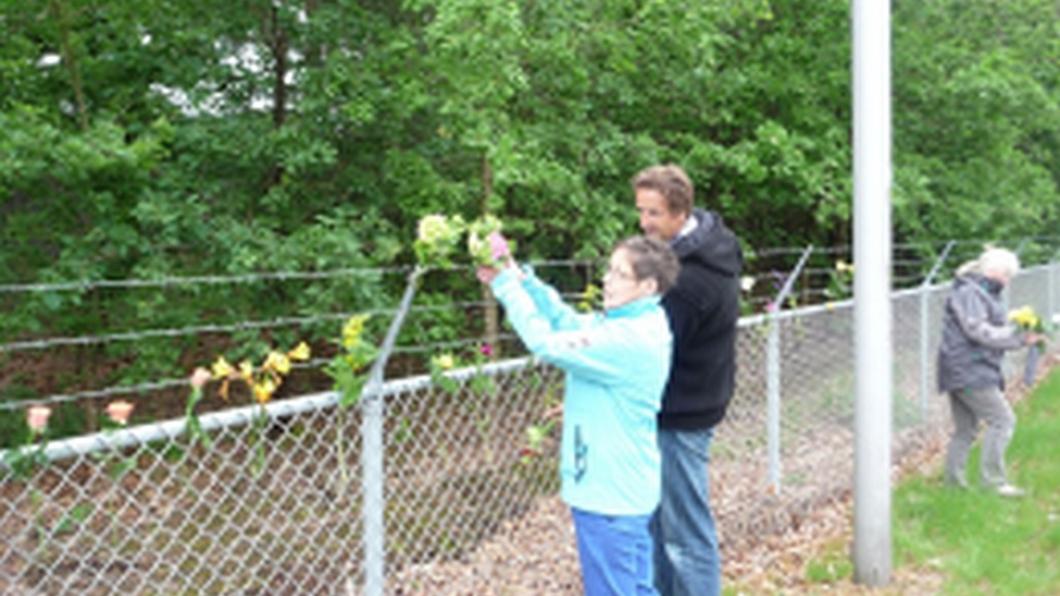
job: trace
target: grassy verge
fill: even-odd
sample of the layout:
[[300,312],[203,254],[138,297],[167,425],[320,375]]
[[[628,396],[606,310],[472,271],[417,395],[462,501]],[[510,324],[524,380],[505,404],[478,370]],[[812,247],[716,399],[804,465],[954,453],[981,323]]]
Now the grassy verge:
[[[938,477],[910,479],[897,488],[893,499],[895,566],[920,566],[933,568],[945,577],[943,594],[1060,594],[1060,490],[1060,388],[1060,371],[1053,371],[1017,409],[1017,428],[1007,455],[1010,481],[1028,490],[1028,496],[1022,499],[1004,499],[982,490],[958,491],[944,487]],[[976,451],[969,466],[969,483],[978,483],[978,455]]]
[[[1015,435],[1007,453],[1009,481],[1029,491],[1023,499],[1005,499],[985,490],[957,490],[942,485],[940,468],[928,476],[910,477],[895,487],[892,500],[893,584],[876,590],[852,584],[853,566],[849,554],[851,536],[839,537],[817,548],[794,569],[774,570],[773,577],[755,585],[728,585],[725,594],[944,594],[948,595],[993,594],[1047,595],[1060,594],[1060,418],[1060,369],[1056,369],[1015,408],[1018,420]],[[975,447],[968,468],[969,484],[978,486],[979,447]]]

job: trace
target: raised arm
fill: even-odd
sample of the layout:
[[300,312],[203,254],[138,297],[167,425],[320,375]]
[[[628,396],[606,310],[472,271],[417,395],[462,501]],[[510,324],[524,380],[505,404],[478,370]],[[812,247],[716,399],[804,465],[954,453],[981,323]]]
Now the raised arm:
[[[529,350],[543,360],[570,372],[574,372],[602,383],[616,382],[623,374],[621,352],[629,342],[622,340],[622,325],[594,324],[592,317],[584,315],[565,315],[564,324],[574,326],[558,330],[544,309],[533,299],[524,282],[520,282],[518,271],[510,267],[500,272],[492,281],[490,285],[496,297],[504,306],[508,319]],[[556,292],[546,285],[540,284],[551,291]]]

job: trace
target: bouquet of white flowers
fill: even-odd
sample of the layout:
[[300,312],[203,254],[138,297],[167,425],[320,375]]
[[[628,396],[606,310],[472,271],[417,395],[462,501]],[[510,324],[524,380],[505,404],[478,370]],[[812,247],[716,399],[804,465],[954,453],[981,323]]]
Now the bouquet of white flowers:
[[439,214],[431,214],[420,219],[417,228],[417,237],[414,243],[414,248],[418,261],[423,265],[428,266],[432,265],[447,266],[451,264],[450,259],[465,228],[465,223],[459,215],[453,216],[447,216]]

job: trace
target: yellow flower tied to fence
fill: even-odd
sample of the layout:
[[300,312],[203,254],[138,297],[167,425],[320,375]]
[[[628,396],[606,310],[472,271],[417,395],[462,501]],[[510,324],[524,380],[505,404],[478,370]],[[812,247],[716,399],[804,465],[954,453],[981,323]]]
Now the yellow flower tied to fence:
[[367,314],[357,314],[347,319],[341,330],[340,351],[325,367],[325,372],[333,379],[335,388],[340,394],[339,404],[343,409],[359,402],[361,392],[366,381],[366,369],[378,355],[377,347],[365,337],[366,324],[371,316]]
[[[218,395],[225,401],[229,401],[231,384],[235,382],[245,384],[251,397],[259,406],[263,406],[270,401],[283,382],[284,377],[292,371],[292,362],[309,360],[311,352],[310,348],[304,340],[287,352],[270,350],[260,366],[256,366],[249,360],[242,360],[236,368],[223,355],[219,355],[209,369],[197,367],[190,377],[191,391],[186,404],[186,418],[190,434],[193,440],[200,440],[209,447],[210,439],[203,431],[194,408],[202,400],[204,387],[211,381],[219,381]],[[258,424],[263,424],[259,416]]]

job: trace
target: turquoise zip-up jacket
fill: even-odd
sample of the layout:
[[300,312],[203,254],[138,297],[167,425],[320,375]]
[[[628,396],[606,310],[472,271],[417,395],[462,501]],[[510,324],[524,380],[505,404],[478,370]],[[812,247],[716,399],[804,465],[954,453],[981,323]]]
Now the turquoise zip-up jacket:
[[656,440],[656,420],[671,361],[672,338],[667,319],[657,296],[646,297],[601,314],[581,314],[563,301],[556,290],[539,280],[527,267],[521,280],[517,269],[509,268],[498,274],[490,285],[497,299],[503,304],[508,319],[529,350],[540,359],[566,371],[560,456],[561,496],[570,507],[605,515],[643,515],[652,513],[659,503],[661,483],[660,457]]

